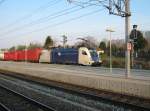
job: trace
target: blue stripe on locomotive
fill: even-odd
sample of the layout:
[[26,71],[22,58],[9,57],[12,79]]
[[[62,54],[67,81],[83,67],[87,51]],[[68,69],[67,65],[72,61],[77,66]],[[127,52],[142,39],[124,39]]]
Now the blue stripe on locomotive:
[[54,63],[61,63],[66,64],[64,63],[73,64],[78,64],[78,56],[79,52],[78,54],[78,49],[72,48],[54,48],[56,49],[52,49],[51,56],[51,62]]

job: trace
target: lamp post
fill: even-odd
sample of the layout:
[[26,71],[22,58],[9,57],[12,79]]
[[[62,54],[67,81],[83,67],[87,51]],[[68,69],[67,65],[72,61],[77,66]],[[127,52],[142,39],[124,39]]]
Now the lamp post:
[[112,73],[112,53],[111,40],[111,33],[114,32],[116,32],[111,29],[105,29],[107,30],[105,31],[110,33],[110,42],[109,43],[110,47],[110,51],[109,49],[110,53],[110,73]]

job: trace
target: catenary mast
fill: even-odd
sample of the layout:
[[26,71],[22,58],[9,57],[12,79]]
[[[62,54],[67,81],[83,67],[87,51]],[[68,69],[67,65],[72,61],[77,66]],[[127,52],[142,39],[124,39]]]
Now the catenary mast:
[[91,5],[98,5],[104,7],[109,10],[109,14],[110,14],[123,17],[124,19],[125,17],[125,37],[126,51],[125,53],[126,57],[125,59],[126,63],[125,68],[126,66],[126,71],[125,73],[127,78],[130,77],[130,66],[131,68],[130,63],[130,50],[128,50],[128,48],[130,44],[129,34],[130,32],[130,18],[131,14],[130,9],[130,0],[88,0],[83,2],[82,0],[66,0],[70,3],[75,3],[76,5],[83,6],[88,4]]

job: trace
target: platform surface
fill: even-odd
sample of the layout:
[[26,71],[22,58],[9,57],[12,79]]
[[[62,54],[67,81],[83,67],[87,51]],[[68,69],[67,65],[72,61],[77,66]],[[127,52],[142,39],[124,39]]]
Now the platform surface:
[[0,61],[0,69],[6,70],[14,72],[20,73],[27,76],[37,77],[50,80],[67,83],[96,89],[110,91],[122,94],[131,95],[140,97],[145,98],[149,98],[150,100],[150,71],[148,70],[132,70],[131,73],[131,77],[129,78],[125,78],[124,69],[118,69],[120,68],[113,69],[112,75],[111,73],[110,75],[109,68],[95,67],[84,66],[68,65],[47,64],[30,63],[18,62],[14,62]]

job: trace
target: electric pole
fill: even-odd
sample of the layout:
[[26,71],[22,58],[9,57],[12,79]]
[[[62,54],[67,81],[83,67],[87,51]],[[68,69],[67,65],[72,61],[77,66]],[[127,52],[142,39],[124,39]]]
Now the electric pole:
[[130,52],[129,48],[130,50],[129,46],[131,45],[130,42],[129,36],[130,30],[130,18],[131,14],[130,9],[130,0],[87,0],[87,2],[84,2],[80,0],[66,0],[70,3],[74,3],[78,5],[83,7],[88,4],[93,6],[94,5],[100,6],[104,7],[109,10],[109,14],[110,14],[123,17],[125,18],[125,38],[126,50],[125,54],[126,56],[126,60],[125,58],[126,63],[125,65],[126,69],[125,74],[127,78],[130,77]]
[[128,44],[130,44],[130,15],[129,17],[130,11],[130,2],[129,4],[130,0],[125,0],[125,11],[127,14],[125,17],[125,34],[126,48],[126,60],[125,58],[126,62],[126,73],[125,73],[127,78],[130,77],[130,67],[131,69],[130,62],[130,50],[128,48]]
[[125,72],[126,78],[130,77],[130,67],[131,69],[130,60],[130,45],[131,47],[130,38],[130,18],[131,14],[130,9],[130,0],[109,0],[109,6],[105,8],[109,9],[109,13],[115,15],[120,16],[125,18],[125,42],[126,46],[125,59],[126,64],[125,65],[126,70]]

